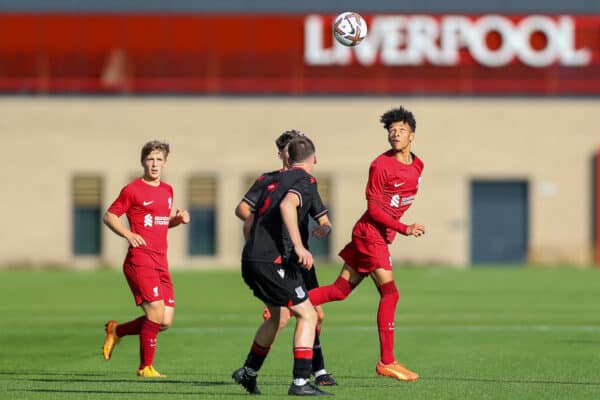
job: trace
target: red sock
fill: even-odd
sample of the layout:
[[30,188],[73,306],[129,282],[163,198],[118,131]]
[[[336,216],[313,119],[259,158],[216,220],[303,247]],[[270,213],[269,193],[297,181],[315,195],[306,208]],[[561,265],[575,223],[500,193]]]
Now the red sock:
[[377,316],[380,345],[380,350],[381,362],[385,364],[389,364],[395,361],[394,350],[394,339],[395,333],[394,328],[395,312],[397,303],[399,299],[399,293],[393,280],[382,285],[378,289],[381,296]]
[[115,332],[118,337],[121,337],[129,335],[139,335],[142,328],[143,323],[146,319],[145,315],[138,318],[127,322],[122,324],[118,324]]
[[349,282],[341,277],[338,277],[334,283],[330,285],[323,286],[313,289],[309,291],[309,296],[310,300],[313,305],[320,305],[327,302],[344,300],[348,296],[352,290],[352,287]]
[[157,338],[160,328],[160,324],[149,320],[145,319],[142,325],[140,335],[140,369],[153,364],[154,357],[156,348]]

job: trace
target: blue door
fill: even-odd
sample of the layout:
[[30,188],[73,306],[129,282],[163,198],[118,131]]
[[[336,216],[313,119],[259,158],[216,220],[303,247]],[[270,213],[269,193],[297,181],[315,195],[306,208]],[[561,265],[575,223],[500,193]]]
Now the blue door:
[[524,181],[473,181],[471,185],[471,264],[516,264],[525,262],[528,242],[528,183]]

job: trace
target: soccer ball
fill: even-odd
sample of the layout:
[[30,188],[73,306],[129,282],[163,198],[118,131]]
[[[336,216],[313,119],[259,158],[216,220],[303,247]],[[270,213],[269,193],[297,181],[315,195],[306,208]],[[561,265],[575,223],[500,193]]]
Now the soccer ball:
[[340,14],[334,19],[333,26],[333,34],[336,40],[341,44],[345,46],[356,46],[367,36],[367,25],[365,20],[358,13],[352,12],[345,12]]

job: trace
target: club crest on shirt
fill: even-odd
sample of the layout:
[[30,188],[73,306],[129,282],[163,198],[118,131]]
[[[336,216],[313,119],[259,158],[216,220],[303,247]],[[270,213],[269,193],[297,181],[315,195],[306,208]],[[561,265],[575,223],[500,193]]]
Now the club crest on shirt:
[[144,217],[144,227],[152,227],[153,225],[153,219],[151,214],[146,214]]
[[306,295],[302,287],[296,287],[295,290],[296,294],[299,299],[303,299]]
[[284,278],[285,272],[283,269],[278,269],[277,271],[281,278]]

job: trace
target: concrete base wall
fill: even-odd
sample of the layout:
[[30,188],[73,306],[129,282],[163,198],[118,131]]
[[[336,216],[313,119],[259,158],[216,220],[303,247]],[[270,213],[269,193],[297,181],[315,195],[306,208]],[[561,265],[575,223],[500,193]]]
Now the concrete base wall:
[[104,227],[101,257],[84,258],[72,256],[72,176],[88,173],[104,177],[103,211],[132,176],[140,174],[139,153],[142,143],[155,138],[167,140],[173,146],[164,178],[175,187],[175,206],[187,208],[187,179],[195,174],[212,174],[218,178],[217,209],[218,254],[214,257],[200,258],[187,256],[187,229],[182,226],[169,232],[170,261],[173,268],[237,267],[242,245],[241,225],[232,212],[246,189],[246,177],[279,167],[274,141],[281,131],[292,128],[300,129],[315,140],[319,162],[314,174],[330,177],[332,186],[330,205],[333,211],[332,261],[339,262],[336,254],[350,238],[352,226],[365,209],[364,191],[370,161],[388,148],[385,132],[377,120],[385,110],[402,103],[416,114],[417,130],[413,149],[426,163],[418,197],[402,221],[425,223],[428,233],[421,239],[399,237],[390,249],[397,263],[439,263],[461,266],[469,263],[469,191],[471,179],[525,179],[529,181],[529,257],[531,262],[583,265],[592,263],[591,220],[591,160],[600,143],[597,119],[600,108],[599,99],[479,99],[313,98],[5,98],[0,98],[0,134],[5,144],[6,178],[1,198],[0,265],[70,265],[89,268],[99,265],[120,266],[126,250],[126,243]]

